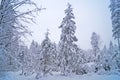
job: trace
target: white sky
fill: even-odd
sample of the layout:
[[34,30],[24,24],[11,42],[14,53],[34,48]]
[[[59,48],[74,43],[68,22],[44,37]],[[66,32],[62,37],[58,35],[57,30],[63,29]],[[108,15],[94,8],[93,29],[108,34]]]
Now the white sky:
[[67,7],[67,3],[68,1],[71,5],[72,3],[73,11],[75,16],[75,20],[77,28],[76,30],[76,34],[75,34],[78,39],[78,40],[77,44],[83,49],[87,49],[91,48],[90,39],[91,35],[93,31],[97,33],[101,36],[102,44],[102,45],[104,44],[108,45],[110,40],[114,41],[113,40],[112,35],[112,31],[111,18],[110,20],[111,14],[108,7],[110,3],[110,0],[34,0],[39,6],[41,5],[47,9],[45,10],[40,13],[36,19],[36,24],[33,25],[32,24],[30,29],[34,32],[32,37],[29,37],[27,41],[29,44],[29,40],[30,42],[32,38],[33,39],[39,43],[44,39],[44,35],[47,29],[51,30],[50,31],[50,36],[49,36],[52,41],[58,43],[60,38],[61,31],[62,30],[58,28],[60,25],[64,16],[65,16],[64,11]]

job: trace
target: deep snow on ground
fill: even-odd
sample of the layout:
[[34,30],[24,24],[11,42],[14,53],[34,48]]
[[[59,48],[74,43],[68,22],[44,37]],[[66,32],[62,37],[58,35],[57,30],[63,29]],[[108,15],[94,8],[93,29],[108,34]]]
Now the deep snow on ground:
[[[62,76],[58,74],[54,74],[53,76],[49,75],[41,78],[39,80],[120,80],[120,75],[118,74],[104,74],[100,75],[93,73],[89,73],[91,74],[80,75],[76,75]],[[0,80],[36,80],[38,79],[35,79],[35,74],[31,75],[33,76],[28,76],[26,77],[22,75],[20,75],[20,72],[9,72],[5,73],[0,73]]]

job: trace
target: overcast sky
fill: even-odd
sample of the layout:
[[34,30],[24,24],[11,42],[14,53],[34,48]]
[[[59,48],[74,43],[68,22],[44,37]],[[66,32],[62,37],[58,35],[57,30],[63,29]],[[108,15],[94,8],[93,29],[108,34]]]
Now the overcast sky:
[[76,34],[75,34],[78,39],[78,40],[77,44],[83,49],[87,49],[91,48],[90,39],[92,32],[95,32],[101,36],[102,45],[106,44],[107,45],[108,45],[110,40],[112,40],[114,43],[112,36],[112,31],[111,18],[110,20],[111,15],[108,7],[110,3],[110,0],[34,0],[39,6],[41,5],[47,9],[42,11],[41,12],[37,18],[36,19],[36,24],[31,26],[31,28],[30,28],[33,32],[33,36],[28,38],[27,42],[31,41],[33,39],[39,43],[41,43],[41,42],[44,38],[45,33],[48,28],[50,31],[50,36],[51,41],[58,43],[60,38],[61,31],[62,30],[58,28],[60,25],[64,16],[65,16],[64,11],[67,7],[67,3],[69,2],[72,6],[73,8],[73,12],[75,16],[75,20],[77,28],[76,30]]

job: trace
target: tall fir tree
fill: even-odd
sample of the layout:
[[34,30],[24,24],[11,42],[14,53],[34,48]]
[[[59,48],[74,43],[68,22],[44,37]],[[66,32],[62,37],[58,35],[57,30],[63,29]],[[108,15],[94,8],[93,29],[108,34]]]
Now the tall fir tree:
[[94,61],[96,65],[95,70],[95,72],[97,72],[99,67],[98,63],[99,59],[98,56],[99,58],[100,47],[99,49],[100,43],[100,39],[99,35],[94,32],[93,31],[91,38],[91,43],[93,50],[92,52],[94,56]]
[[111,3],[109,7],[110,7],[111,14],[112,16],[111,15],[112,22],[113,31],[112,29],[113,32],[113,36],[116,40],[117,38],[119,50],[120,53],[120,5],[119,7],[120,3],[120,0],[111,0]]
[[62,71],[61,71],[63,75],[66,75],[66,73],[70,73],[72,71],[71,67],[73,62],[72,63],[72,59],[75,54],[74,51],[73,53],[75,46],[74,48],[75,44],[76,43],[73,43],[77,41],[76,35],[75,37],[75,32],[76,28],[75,23],[73,19],[75,19],[71,5],[71,4],[68,3],[68,7],[65,11],[66,16],[64,17],[62,22],[59,28],[61,28],[61,33],[62,31],[59,43],[59,56],[60,66]]
[[117,55],[116,54],[117,59],[116,57],[117,61],[117,63],[119,70],[120,68],[119,64],[120,66],[120,59],[119,61],[120,57],[120,5],[119,7],[120,3],[120,0],[111,0],[111,3],[109,7],[110,7],[111,15],[113,16],[111,16],[113,31],[112,29],[113,33],[113,36],[116,40],[117,38],[118,44],[118,49],[116,53]]

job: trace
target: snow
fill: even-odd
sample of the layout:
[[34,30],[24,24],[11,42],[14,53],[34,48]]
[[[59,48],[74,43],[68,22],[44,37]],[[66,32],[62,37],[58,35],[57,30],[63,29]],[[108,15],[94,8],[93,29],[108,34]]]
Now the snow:
[[[100,75],[93,73],[91,73],[83,75],[76,75],[62,76],[56,73],[52,76],[50,75],[42,77],[39,79],[38,80],[120,80],[120,73],[119,75],[117,74],[111,74],[107,75],[109,74]],[[0,76],[0,80],[36,80],[38,79],[35,79],[35,74],[34,74],[30,76],[26,76],[20,75],[20,72],[8,72],[4,74],[5,75]]]
[[0,76],[0,80],[34,80],[34,75],[25,77],[26,76],[20,75],[20,72],[6,72],[8,73],[4,73],[4,74],[1,78]]

